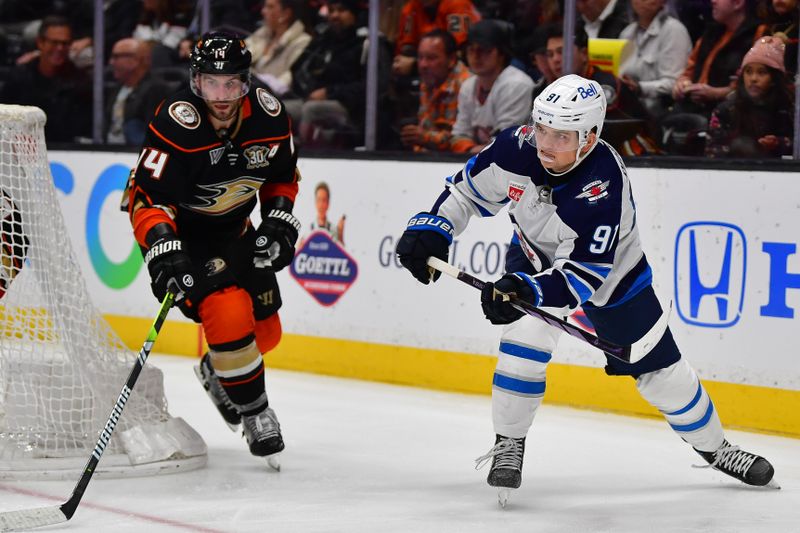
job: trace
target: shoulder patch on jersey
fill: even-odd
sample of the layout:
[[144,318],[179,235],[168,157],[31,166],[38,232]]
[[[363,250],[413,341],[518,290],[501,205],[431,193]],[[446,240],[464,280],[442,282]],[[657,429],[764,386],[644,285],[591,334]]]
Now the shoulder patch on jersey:
[[589,205],[596,205],[599,200],[607,197],[609,193],[607,190],[610,184],[610,180],[603,181],[599,180],[595,180],[582,187],[582,192],[575,197],[577,199],[586,199]]
[[268,115],[275,117],[281,112],[281,105],[280,101],[263,88],[257,88],[256,93],[258,102]]
[[507,196],[509,199],[515,202],[519,202],[526,188],[526,184],[510,181],[508,185]]
[[195,107],[191,103],[184,101],[176,101],[171,104],[168,109],[169,115],[179,124],[185,128],[192,130],[196,129],[200,124],[201,120],[200,115]]

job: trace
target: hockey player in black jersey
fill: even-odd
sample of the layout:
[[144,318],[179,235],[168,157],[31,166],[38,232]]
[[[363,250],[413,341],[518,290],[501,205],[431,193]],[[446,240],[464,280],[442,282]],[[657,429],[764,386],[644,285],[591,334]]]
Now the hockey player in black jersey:
[[[174,94],[161,104],[149,127],[129,188],[127,207],[135,236],[142,249],[155,296],[161,300],[169,289],[176,294],[176,303],[187,317],[202,323],[209,348],[195,372],[227,423],[234,429],[241,424],[252,455],[267,457],[271,467],[280,468],[275,455],[285,448],[279,424],[266,393],[262,355],[277,346],[282,333],[278,312],[282,302],[275,273],[290,264],[301,225],[292,214],[299,178],[289,118],[280,100],[265,87],[250,80],[251,55],[242,39],[228,33],[214,32],[205,35],[194,45],[190,59],[190,87]],[[259,198],[262,218],[257,228],[251,223],[250,216]]]
[[[453,236],[465,230],[471,216],[494,216],[507,206],[514,234],[506,255],[505,276],[483,288],[480,301],[487,320],[503,326],[492,390],[495,445],[478,462],[492,461],[487,483],[500,489],[500,503],[505,504],[509,490],[520,487],[525,439],[545,391],[545,371],[561,331],[523,313],[511,304],[509,294],[561,317],[582,308],[599,337],[621,346],[631,345],[653,329],[664,312],[652,288],[652,272],[640,244],[632,191],[625,164],[611,146],[600,139],[606,108],[605,94],[598,83],[573,74],[557,79],[536,98],[529,124],[503,131],[483,151],[469,160],[463,169],[447,179],[446,187],[429,212],[413,216],[395,248],[401,264],[425,285],[440,275],[426,265],[430,255],[446,261]],[[627,362],[607,356],[607,374],[632,376],[641,395],[662,413],[673,430],[715,468],[750,485],[767,485],[775,472],[768,460],[728,444],[712,400],[689,363],[682,356],[668,327],[653,348],[639,360]]]

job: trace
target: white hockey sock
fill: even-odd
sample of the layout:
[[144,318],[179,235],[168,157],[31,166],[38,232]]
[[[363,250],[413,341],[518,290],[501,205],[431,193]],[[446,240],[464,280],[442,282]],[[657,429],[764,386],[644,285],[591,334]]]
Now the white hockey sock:
[[672,428],[679,436],[698,450],[707,451],[716,451],[724,440],[724,433],[713,403],[692,367],[683,358],[667,368],[641,375],[636,381],[637,388],[642,396],[662,413]]
[[493,379],[492,398],[492,406],[494,429],[496,433],[507,437],[520,438],[526,435],[532,423],[545,391],[545,371],[558,338],[558,330],[530,317],[525,317],[505,328],[501,339],[497,364]]

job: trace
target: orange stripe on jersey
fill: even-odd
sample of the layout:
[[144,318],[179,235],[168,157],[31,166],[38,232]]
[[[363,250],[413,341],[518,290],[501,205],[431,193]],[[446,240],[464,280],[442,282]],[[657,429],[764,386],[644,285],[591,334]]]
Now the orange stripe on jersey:
[[199,307],[198,313],[201,319],[208,345],[219,345],[242,340],[255,333],[255,320],[253,314],[253,306],[251,297],[246,291],[238,287],[233,286],[216,291],[204,298]]
[[249,99],[245,98],[243,101],[241,108],[241,116],[242,120],[249,118],[251,116],[252,112],[251,104]]
[[160,223],[166,223],[170,225],[173,231],[177,232],[177,228],[175,223],[163,209],[151,207],[147,208],[143,207],[138,209],[134,212],[132,224],[136,241],[141,245],[146,247],[146,235],[154,226]]
[[284,140],[289,138],[290,134],[288,133],[281,136],[275,137],[256,139],[246,141],[241,144],[242,147],[252,144],[260,142],[279,141]]
[[168,139],[155,128],[152,123],[149,126],[150,130],[154,132],[158,137],[171,146],[183,152],[187,153],[191,153],[198,152],[211,149],[217,147],[222,146],[222,142],[214,143],[206,146],[195,148],[185,148],[180,146]]
[[299,187],[296,181],[293,183],[266,183],[262,185],[259,191],[259,198],[262,202],[279,196],[288,197],[293,203],[298,193]]

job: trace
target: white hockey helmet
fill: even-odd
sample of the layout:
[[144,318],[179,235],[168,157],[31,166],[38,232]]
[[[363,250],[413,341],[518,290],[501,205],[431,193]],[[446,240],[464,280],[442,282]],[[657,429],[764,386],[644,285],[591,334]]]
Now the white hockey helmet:
[[589,151],[581,156],[580,150],[587,144],[589,133],[594,131],[598,139],[601,133],[607,106],[605,93],[598,82],[574,74],[570,74],[557,79],[543,90],[535,99],[530,119],[525,131],[524,140],[533,146],[537,146],[536,135],[537,130],[536,125],[540,124],[559,131],[574,131],[578,132],[577,141],[564,146],[564,151],[576,150],[576,160],[570,169],[557,174],[562,174],[571,170],[594,149],[595,143]]

